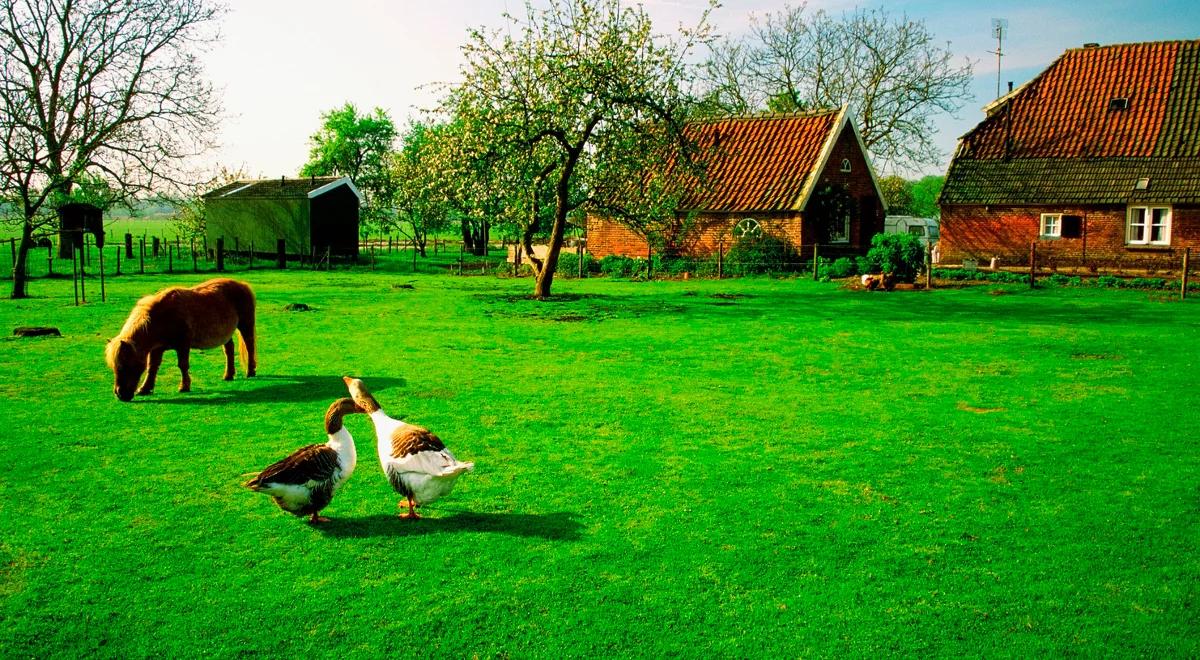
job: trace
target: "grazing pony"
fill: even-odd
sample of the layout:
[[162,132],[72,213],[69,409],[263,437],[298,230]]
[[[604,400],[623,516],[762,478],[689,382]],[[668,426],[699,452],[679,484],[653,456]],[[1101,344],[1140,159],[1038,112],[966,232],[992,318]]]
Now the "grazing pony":
[[165,350],[176,350],[182,378],[179,392],[190,392],[189,352],[192,348],[207,349],[223,345],[226,357],[225,380],[232,380],[235,374],[233,333],[238,330],[241,341],[241,353],[247,377],[254,377],[256,369],[255,331],[255,301],[252,289],[245,283],[229,279],[213,279],[190,288],[172,287],[139,300],[118,335],[107,344],[106,361],[115,374],[114,392],[119,401],[131,401],[143,372],[148,373],[137,394],[151,395]]

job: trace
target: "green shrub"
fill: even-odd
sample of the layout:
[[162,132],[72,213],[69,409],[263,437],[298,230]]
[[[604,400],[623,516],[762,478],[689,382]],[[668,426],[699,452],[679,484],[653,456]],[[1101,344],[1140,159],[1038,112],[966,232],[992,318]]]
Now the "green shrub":
[[[579,255],[574,252],[564,251],[560,253],[558,262],[555,271],[556,275],[568,277],[577,277],[579,270]],[[593,273],[598,272],[599,267],[597,262],[590,254],[586,253],[583,256],[583,264],[586,273]]]
[[855,259],[847,257],[843,257],[836,260],[823,270],[823,274],[832,279],[841,279],[854,276],[859,273],[858,265]]
[[1162,278],[1135,278],[1124,283],[1126,287],[1140,289],[1160,290],[1166,287],[1166,280]]
[[1121,280],[1117,277],[1109,275],[1104,275],[1096,278],[1095,282],[1097,286],[1108,288],[1116,288],[1120,286]]
[[1059,273],[1055,273],[1043,279],[1042,282],[1055,286],[1066,286],[1070,283],[1072,278]]
[[646,265],[645,260],[630,257],[615,255],[609,255],[602,258],[599,263],[599,269],[601,273],[613,277],[632,278],[644,274],[646,270]]
[[799,264],[799,258],[792,245],[765,232],[758,236],[746,235],[737,238],[725,258],[725,268],[728,273],[736,275],[776,272],[794,271]]
[[880,234],[872,237],[872,245],[867,254],[867,260],[870,267],[869,272],[879,272],[891,274],[899,281],[912,283],[924,267],[924,246],[914,234]]

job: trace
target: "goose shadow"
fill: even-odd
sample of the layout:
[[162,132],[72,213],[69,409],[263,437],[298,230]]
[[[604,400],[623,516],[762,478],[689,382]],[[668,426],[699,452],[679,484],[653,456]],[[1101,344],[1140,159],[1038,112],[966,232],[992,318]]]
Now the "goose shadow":
[[[227,390],[216,389],[228,385],[219,381],[212,384],[210,389],[181,393],[171,390],[146,396],[135,396],[134,403],[200,405],[223,405],[231,403],[298,403],[333,400],[347,395],[346,386],[338,375],[264,375],[260,375],[241,381],[247,389]],[[404,378],[392,377],[368,376],[372,392],[385,391],[394,387],[404,387],[408,384]],[[168,382],[163,382],[158,385],[165,388],[174,386]]]
[[582,524],[576,521],[577,513],[563,512],[542,514],[490,513],[459,511],[448,517],[424,517],[418,520],[403,520],[394,515],[379,514],[358,518],[335,518],[315,528],[322,533],[337,538],[403,537],[442,533],[475,532],[504,534],[512,536],[562,541],[578,541],[582,536]]

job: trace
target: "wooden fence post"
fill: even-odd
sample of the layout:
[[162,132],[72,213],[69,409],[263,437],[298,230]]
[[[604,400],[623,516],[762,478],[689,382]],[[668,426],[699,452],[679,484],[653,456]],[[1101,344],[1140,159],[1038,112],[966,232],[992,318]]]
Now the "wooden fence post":
[[813,249],[813,280],[818,282],[819,276],[819,244],[814,242]]
[[158,259],[161,245],[160,244],[160,237],[152,237],[152,254],[153,258]]
[[125,244],[125,255],[127,260],[132,260],[134,256],[133,247],[133,235],[130,233],[126,233],[124,238]]
[[197,254],[195,244],[195,240],[194,236],[190,238],[189,244],[191,255],[193,263],[193,272],[198,272],[198,267]]
[[1189,275],[1190,247],[1185,247],[1182,264],[1181,287],[1181,300],[1186,298],[1188,285]]
[[723,278],[723,236],[718,243],[717,275],[719,280]]
[[578,271],[577,278],[582,279],[584,275],[583,248],[582,242],[577,240],[577,261]]
[[933,288],[932,271],[932,242],[926,243],[925,258],[926,280],[926,290],[930,290]]
[[116,275],[121,275],[121,261],[122,249],[120,245],[115,246],[116,266]]
[[1029,285],[1031,289],[1035,288],[1036,256],[1036,242],[1031,242],[1030,246],[1029,269]]
[[[85,271],[82,259],[79,259],[79,274],[80,296],[81,302],[86,303],[85,276]],[[86,238],[84,242],[86,248]]]
[[72,264],[72,274],[74,301],[76,306],[80,305],[79,296],[78,258],[77,251],[72,244],[71,252]]
[[144,263],[145,259],[145,237],[143,236],[139,242],[139,271],[141,275],[145,273]]
[[[170,249],[169,244],[167,249],[168,263],[168,273],[173,273],[173,255]],[[157,238],[153,239],[157,242],[158,240]]]
[[106,298],[105,275],[104,270],[103,249],[98,247],[99,274],[100,278],[100,286],[102,298],[102,302],[106,302]]
[[47,254],[48,264],[48,274],[52,276],[53,274],[53,247],[49,245]]
[[217,238],[216,253],[216,270],[220,272],[224,271],[224,237]]
[[280,237],[277,241],[277,253],[276,257],[278,269],[286,269],[286,239]]

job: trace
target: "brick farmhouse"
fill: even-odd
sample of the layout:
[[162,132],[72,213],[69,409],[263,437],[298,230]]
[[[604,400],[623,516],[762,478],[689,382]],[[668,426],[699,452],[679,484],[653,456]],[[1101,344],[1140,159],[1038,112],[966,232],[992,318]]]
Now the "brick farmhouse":
[[[798,252],[817,242],[822,256],[865,253],[874,234],[882,231],[885,205],[862,141],[846,109],[719,119],[690,124],[686,129],[691,140],[714,147],[704,157],[705,181],[685,191],[676,213],[679,230],[666,241],[679,256],[704,257],[729,248],[740,234],[761,231],[789,242]],[[587,248],[596,257],[615,255],[646,257],[649,248],[646,237],[610,219],[590,214],[587,220]]]
[[1031,245],[1036,245],[1039,264],[1067,268],[1152,270],[1178,268],[1181,249],[1200,246],[1200,40],[1098,46],[1093,44],[1067,51],[1031,81],[986,107],[986,118],[960,140],[941,195],[940,253],[943,264],[973,259],[985,264],[994,258],[1000,266],[1028,263]]

